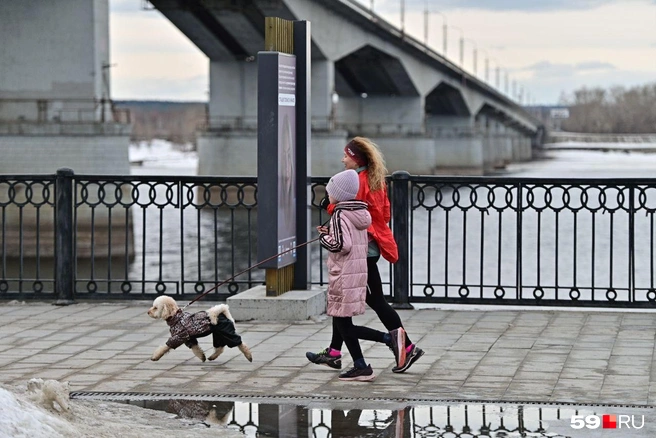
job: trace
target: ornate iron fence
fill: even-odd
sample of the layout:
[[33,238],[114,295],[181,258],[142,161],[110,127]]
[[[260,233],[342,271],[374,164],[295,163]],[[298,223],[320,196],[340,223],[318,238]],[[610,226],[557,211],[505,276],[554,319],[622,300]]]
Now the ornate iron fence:
[[654,307],[656,300],[654,281],[654,212],[656,208],[656,184],[653,180],[621,179],[459,178],[412,177],[411,223],[410,228],[411,301],[587,306]]
[[[399,246],[400,261],[393,265],[379,263],[390,299],[403,308],[415,303],[453,303],[635,307],[653,307],[656,302],[654,267],[656,180],[608,179],[603,180],[413,176],[398,171],[389,180],[392,209],[392,228]],[[257,231],[257,210],[257,182],[255,177],[105,176],[77,175],[63,169],[56,175],[0,175],[0,299],[54,299],[63,304],[76,299],[148,299],[159,293],[186,298],[194,297],[256,263]],[[213,292],[210,298],[221,300],[265,281],[263,271],[253,269]],[[312,284],[326,284],[325,254],[318,245],[311,245]],[[313,227],[326,221],[326,213],[317,208],[328,178],[312,178]]]

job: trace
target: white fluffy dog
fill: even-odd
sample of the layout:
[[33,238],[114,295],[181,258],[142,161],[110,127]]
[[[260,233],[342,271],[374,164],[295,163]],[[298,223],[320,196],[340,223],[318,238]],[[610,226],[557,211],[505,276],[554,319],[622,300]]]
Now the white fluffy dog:
[[205,354],[198,344],[197,338],[204,337],[211,334],[213,339],[214,353],[207,359],[211,361],[217,358],[224,350],[226,345],[230,348],[237,347],[248,360],[252,362],[252,355],[247,345],[243,343],[241,337],[236,331],[235,322],[229,311],[228,305],[224,304],[216,305],[205,311],[194,313],[183,312],[172,297],[162,295],[156,298],[147,313],[152,318],[165,320],[170,328],[171,336],[164,346],[157,347],[150,360],[157,361],[165,354],[183,344],[190,348],[194,354],[202,361],[206,360]]

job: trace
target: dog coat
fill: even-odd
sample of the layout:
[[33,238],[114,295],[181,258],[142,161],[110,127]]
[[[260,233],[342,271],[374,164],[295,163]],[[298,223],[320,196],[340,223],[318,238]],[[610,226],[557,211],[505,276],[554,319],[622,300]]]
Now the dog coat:
[[212,325],[209,315],[206,311],[202,311],[195,313],[184,312],[180,308],[173,316],[169,317],[166,321],[170,328],[171,337],[165,344],[171,348],[175,349],[183,344],[190,348],[198,344],[197,338],[207,336],[213,333],[214,347],[219,347],[225,345],[232,348],[241,344],[241,337],[236,333],[234,325],[223,313],[218,316],[217,325]]

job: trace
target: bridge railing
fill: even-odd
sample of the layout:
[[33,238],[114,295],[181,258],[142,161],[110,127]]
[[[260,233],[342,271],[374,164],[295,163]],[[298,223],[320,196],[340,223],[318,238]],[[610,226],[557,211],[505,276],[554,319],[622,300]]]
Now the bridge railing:
[[[382,260],[379,264],[388,298],[403,307],[415,302],[632,307],[652,307],[656,304],[655,247],[656,180],[618,179],[551,179],[417,176],[397,171],[389,180],[392,209],[391,225],[399,247],[400,260],[392,265]],[[76,175],[63,169],[56,175],[0,175],[0,299],[50,299],[65,303],[80,299],[150,299],[160,293],[191,299],[257,262],[257,199],[257,180],[252,177],[112,176]],[[264,272],[256,268],[212,292],[211,298],[219,300],[264,282]],[[313,284],[326,285],[325,252],[317,245],[310,245]],[[318,208],[328,178],[312,177],[313,227],[326,221],[326,213]]]
[[[4,124],[62,124],[70,126],[55,128],[65,131],[60,133],[77,132],[69,125],[103,122],[112,122],[129,124],[131,122],[129,110],[125,109],[118,109],[114,107],[112,100],[108,99],[71,98],[55,99],[0,98],[0,121]],[[22,134],[20,129],[11,130],[11,134]]]
[[[412,124],[408,123],[369,123],[349,122],[329,117],[313,117],[311,121],[312,130],[316,132],[328,132],[336,130],[346,131],[349,136],[361,135],[374,137],[379,136],[401,136],[405,137],[412,136],[423,136],[437,138],[448,138],[469,137],[482,134],[480,130],[474,127],[464,126],[439,126],[423,123]],[[237,131],[257,132],[257,116],[218,116],[209,118],[198,126],[199,130],[216,132]]]

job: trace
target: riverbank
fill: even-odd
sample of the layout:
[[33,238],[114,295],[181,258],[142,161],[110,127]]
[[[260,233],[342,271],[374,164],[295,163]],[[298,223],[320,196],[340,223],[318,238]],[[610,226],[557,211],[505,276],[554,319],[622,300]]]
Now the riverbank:
[[567,132],[557,131],[551,131],[548,136],[548,143],[569,143],[573,142],[578,143],[600,143],[604,144],[617,143],[637,144],[646,143],[652,143],[656,144],[656,133],[634,134],[610,134],[588,133]]

